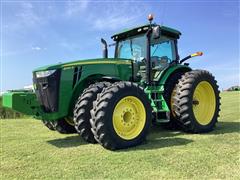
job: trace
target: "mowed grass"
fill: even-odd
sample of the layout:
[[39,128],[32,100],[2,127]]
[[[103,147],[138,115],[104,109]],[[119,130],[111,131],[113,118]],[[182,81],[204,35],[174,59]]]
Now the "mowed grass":
[[1,173],[2,179],[86,179],[160,179],[166,178],[175,179],[181,178],[188,179],[207,179],[211,178],[226,179],[240,179],[240,108],[240,92],[227,92],[221,94],[222,99],[221,114],[218,124],[213,132],[205,134],[188,134],[177,131],[167,131],[159,127],[152,128],[145,144],[132,148],[113,152],[106,150],[97,144],[94,145],[85,143],[78,135],[62,135],[49,130],[43,126],[41,122],[33,119],[1,120]]

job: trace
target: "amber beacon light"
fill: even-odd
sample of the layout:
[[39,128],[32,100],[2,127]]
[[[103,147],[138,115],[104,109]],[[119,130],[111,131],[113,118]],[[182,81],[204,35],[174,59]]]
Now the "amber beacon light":
[[152,21],[154,17],[153,18],[153,14],[149,14],[148,16],[148,20],[151,21]]

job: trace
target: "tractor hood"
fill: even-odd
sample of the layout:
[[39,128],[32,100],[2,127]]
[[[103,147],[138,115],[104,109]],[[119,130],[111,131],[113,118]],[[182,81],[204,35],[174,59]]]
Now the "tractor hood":
[[37,72],[41,71],[52,70],[67,67],[82,65],[100,64],[119,64],[117,63],[125,64],[123,63],[130,64],[128,63],[132,61],[129,59],[110,58],[99,58],[97,59],[80,60],[64,63],[60,63],[46,66],[40,67],[34,70],[33,71],[33,72]]

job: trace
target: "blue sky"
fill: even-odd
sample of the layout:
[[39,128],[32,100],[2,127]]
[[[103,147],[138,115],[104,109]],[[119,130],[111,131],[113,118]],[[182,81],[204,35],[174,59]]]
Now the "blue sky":
[[[189,60],[191,67],[201,69],[206,69],[212,72],[216,77],[221,89],[234,85],[240,84],[240,67],[239,43],[240,39],[239,34],[239,1],[189,1],[185,0],[181,1],[153,1],[151,0],[141,1],[55,1],[6,1],[2,0],[1,5],[1,74],[1,91],[5,91],[9,89],[17,89],[32,83],[32,70],[40,66],[62,62],[91,58],[101,57],[102,55],[100,40],[101,36],[111,43],[110,36],[116,32],[126,28],[147,23],[147,15],[152,12],[155,17],[154,22],[175,28],[181,31],[182,35],[179,42],[179,51],[181,58],[197,51],[203,51],[205,55]],[[114,56],[111,50],[110,56]]]

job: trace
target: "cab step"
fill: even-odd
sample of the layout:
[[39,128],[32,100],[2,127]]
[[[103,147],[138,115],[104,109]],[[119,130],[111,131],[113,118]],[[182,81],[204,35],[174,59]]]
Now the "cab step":
[[171,121],[168,119],[156,119],[156,122],[159,123],[167,123]]

